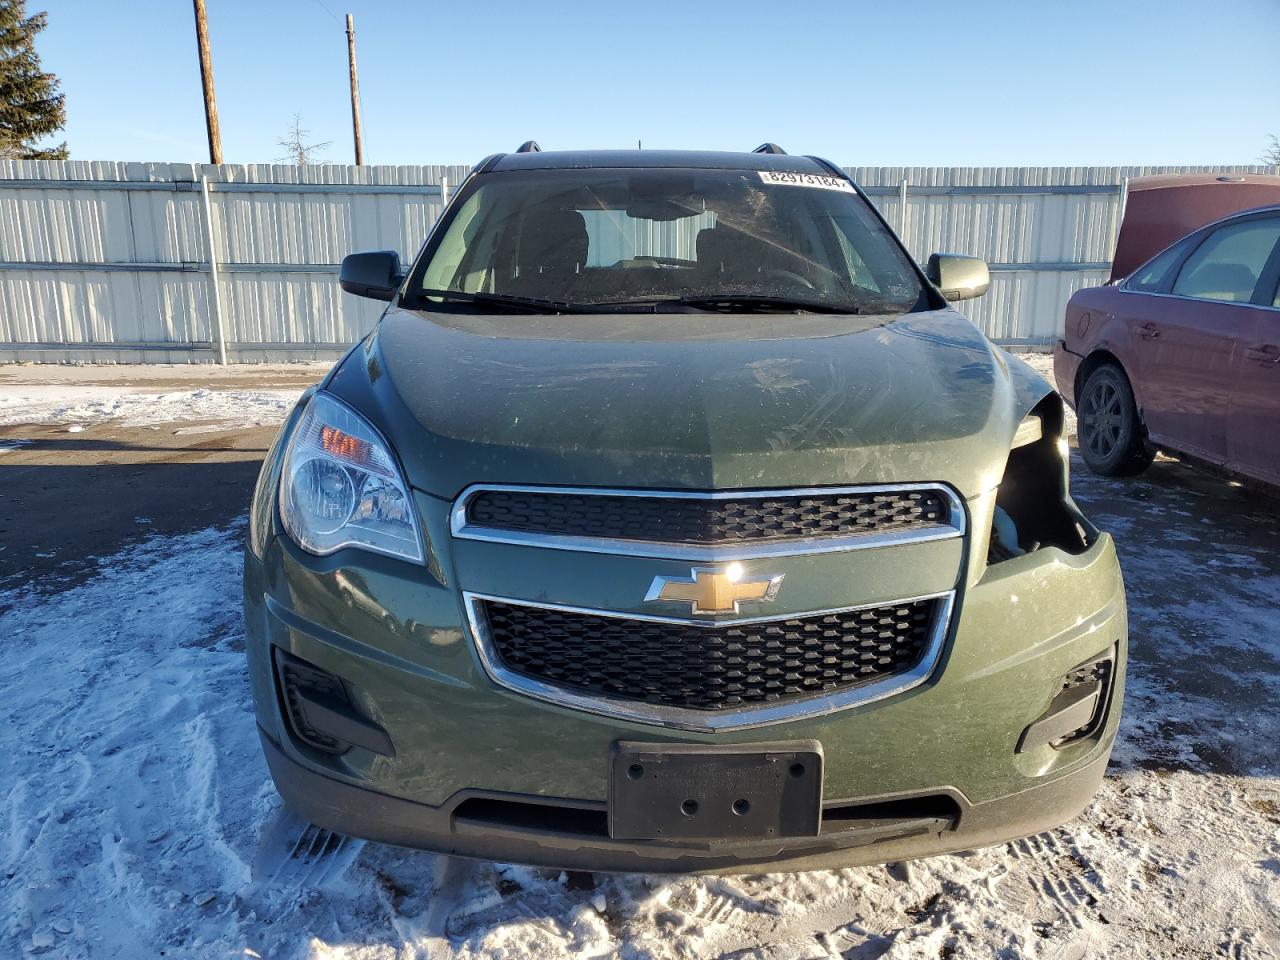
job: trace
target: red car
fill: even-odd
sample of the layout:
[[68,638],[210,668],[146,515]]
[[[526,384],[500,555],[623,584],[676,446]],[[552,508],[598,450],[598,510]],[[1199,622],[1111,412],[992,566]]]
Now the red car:
[[1055,346],[1055,373],[1060,390],[1077,411],[1080,453],[1092,471],[1111,476],[1138,473],[1149,465],[1157,448],[1180,453],[1268,483],[1280,482],[1280,176],[1242,177],[1151,177],[1132,182],[1111,280],[1106,286],[1077,291],[1067,306],[1063,338]]

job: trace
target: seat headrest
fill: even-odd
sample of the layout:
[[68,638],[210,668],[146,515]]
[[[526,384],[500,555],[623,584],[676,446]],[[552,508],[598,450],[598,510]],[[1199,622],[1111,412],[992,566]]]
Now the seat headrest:
[[714,271],[723,271],[741,274],[758,267],[768,254],[768,245],[742,231],[721,224],[714,227],[701,229],[695,239],[695,253],[699,266]]
[[585,265],[588,251],[588,234],[584,217],[578,211],[571,209],[558,209],[537,213],[526,218],[526,223],[517,260],[522,274],[567,270],[575,272]]
[[1251,300],[1257,279],[1249,268],[1242,264],[1225,262],[1205,263],[1193,270],[1186,282],[1177,285],[1175,292],[1184,295],[1239,302]]

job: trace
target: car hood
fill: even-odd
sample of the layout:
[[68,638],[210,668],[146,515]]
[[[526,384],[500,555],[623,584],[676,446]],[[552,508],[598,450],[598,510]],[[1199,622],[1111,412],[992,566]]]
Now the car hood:
[[968,498],[998,484],[1014,431],[1023,417],[1051,388],[1028,367],[990,344],[965,318],[949,309],[890,317],[758,314],[519,315],[487,316],[389,309],[374,333],[337,368],[327,387],[367,416],[395,446],[413,487],[450,499],[471,483],[483,482],[683,489],[775,488],[843,484],[943,481]]

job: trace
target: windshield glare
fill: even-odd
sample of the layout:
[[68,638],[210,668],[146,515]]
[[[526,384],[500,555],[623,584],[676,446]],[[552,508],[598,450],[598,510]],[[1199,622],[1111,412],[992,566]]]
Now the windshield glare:
[[845,181],[743,170],[661,169],[568,169],[485,174],[474,179],[439,238],[429,246],[415,274],[415,298],[436,305],[445,299],[428,291],[507,296],[579,305],[653,304],[759,297],[867,313],[900,313],[921,305],[923,290],[915,270],[872,211]]

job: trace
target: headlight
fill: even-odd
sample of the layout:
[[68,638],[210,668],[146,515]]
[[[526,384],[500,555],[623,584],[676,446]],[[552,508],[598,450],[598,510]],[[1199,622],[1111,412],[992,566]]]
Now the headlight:
[[326,392],[315,393],[290,440],[280,484],[280,514],[284,528],[297,543],[311,553],[325,555],[350,546],[416,562],[424,561],[422,541],[408,488],[388,444],[364,418]]

